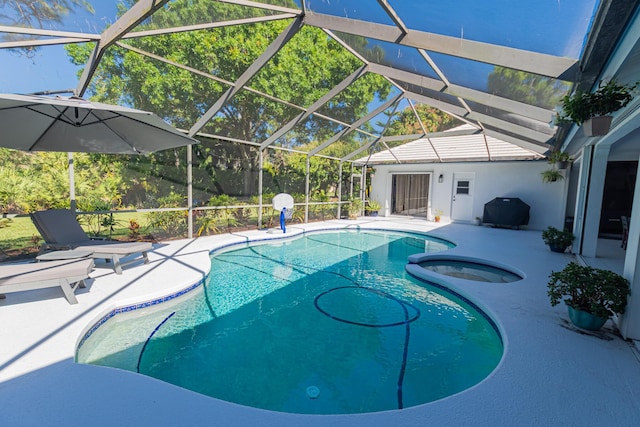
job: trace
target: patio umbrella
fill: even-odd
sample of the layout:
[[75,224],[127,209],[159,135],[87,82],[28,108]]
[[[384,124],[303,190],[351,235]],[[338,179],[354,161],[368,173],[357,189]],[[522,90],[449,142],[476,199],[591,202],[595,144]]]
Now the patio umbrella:
[[89,152],[113,154],[144,154],[199,142],[185,135],[165,122],[161,118],[150,112],[88,101],[78,97],[49,97],[7,94],[0,94],[0,128],[2,132],[0,139],[0,146],[25,151]]

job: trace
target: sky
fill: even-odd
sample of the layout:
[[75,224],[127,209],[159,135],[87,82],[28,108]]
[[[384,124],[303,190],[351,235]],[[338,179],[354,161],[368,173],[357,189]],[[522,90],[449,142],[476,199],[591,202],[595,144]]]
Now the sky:
[[[28,94],[33,92],[71,89],[77,86],[78,78],[77,74],[81,67],[72,65],[62,45],[42,47],[38,49],[31,59],[24,55],[4,49],[0,49],[0,93]],[[95,13],[91,15],[87,12],[71,14],[65,18],[63,23],[47,29],[76,32],[91,33],[98,33],[103,29],[107,22],[113,23],[116,18],[116,0],[92,1]]]
[[[495,42],[522,49],[531,49],[551,54],[578,58],[584,44],[584,32],[590,21],[594,6],[599,0],[539,0],[535,7],[512,0],[496,0],[486,3],[475,0],[460,0],[454,14],[446,5],[446,0],[433,0],[429,2],[398,0],[389,2],[412,28],[486,42]],[[76,87],[80,68],[71,64],[63,46],[46,46],[38,49],[32,58],[0,48],[0,93],[13,93],[26,94],[36,92],[72,89]],[[99,34],[110,23],[115,21],[118,0],[91,0],[95,11],[92,15],[84,11],[73,13],[66,17],[62,24],[56,24],[50,29]],[[388,17],[374,0],[313,0],[306,3],[312,10],[391,24]],[[460,80],[454,83],[485,91],[486,77],[493,67],[480,73],[458,72]],[[469,64],[456,58],[449,58],[453,68],[463,69]],[[488,66],[476,62],[475,68]],[[567,44],[559,44],[557,40],[563,40]],[[445,67],[448,62],[444,61],[441,66]],[[437,58],[443,55],[432,54]],[[0,20],[0,25],[7,23]]]

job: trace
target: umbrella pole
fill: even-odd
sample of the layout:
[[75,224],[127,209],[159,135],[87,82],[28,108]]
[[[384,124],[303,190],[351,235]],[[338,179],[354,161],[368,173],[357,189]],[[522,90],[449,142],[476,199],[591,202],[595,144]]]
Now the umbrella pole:
[[74,168],[73,153],[68,151],[68,165],[69,181],[70,203],[70,208],[71,212],[75,214],[76,210],[75,184],[74,172]]

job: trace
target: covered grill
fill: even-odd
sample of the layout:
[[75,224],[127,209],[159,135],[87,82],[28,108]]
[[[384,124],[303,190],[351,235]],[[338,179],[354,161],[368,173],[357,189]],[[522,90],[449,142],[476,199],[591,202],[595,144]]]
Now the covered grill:
[[529,221],[529,216],[530,206],[518,198],[497,197],[484,205],[483,223],[488,224],[492,224],[495,226],[509,226],[515,228],[523,225],[527,225]]

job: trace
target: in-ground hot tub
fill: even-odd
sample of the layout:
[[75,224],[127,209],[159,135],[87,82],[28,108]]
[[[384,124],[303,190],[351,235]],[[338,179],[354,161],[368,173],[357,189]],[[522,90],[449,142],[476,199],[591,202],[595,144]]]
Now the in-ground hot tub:
[[411,255],[407,269],[411,274],[428,280],[435,273],[441,275],[472,281],[494,283],[509,283],[521,280],[525,277],[525,274],[517,269],[496,262],[473,257],[450,254],[434,254],[424,253]]

